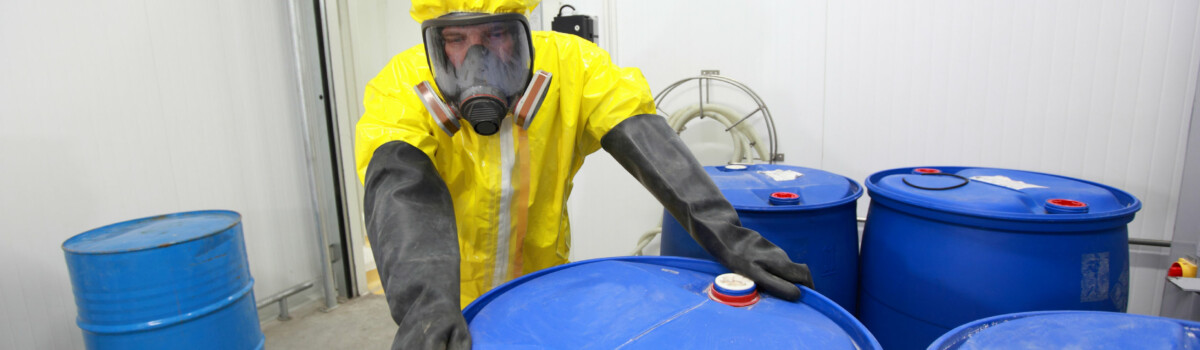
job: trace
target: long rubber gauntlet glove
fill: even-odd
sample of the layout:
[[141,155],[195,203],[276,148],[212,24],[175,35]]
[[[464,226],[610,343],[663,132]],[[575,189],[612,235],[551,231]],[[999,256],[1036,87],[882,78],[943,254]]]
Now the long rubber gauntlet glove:
[[626,119],[607,133],[601,140],[602,147],[652,193],[703,248],[725,266],[734,272],[747,276],[772,295],[793,301],[800,297],[800,292],[795,283],[813,287],[810,271],[806,265],[793,263],[784,251],[752,230],[741,227],[737,214],[695,158],[661,116],[645,114]]
[[366,171],[364,208],[368,234],[392,317],[399,327],[393,342],[393,349],[470,349],[471,343],[468,328],[460,308],[460,258],[453,207],[449,191],[427,155],[417,148],[403,141],[393,141],[379,147],[374,153]]

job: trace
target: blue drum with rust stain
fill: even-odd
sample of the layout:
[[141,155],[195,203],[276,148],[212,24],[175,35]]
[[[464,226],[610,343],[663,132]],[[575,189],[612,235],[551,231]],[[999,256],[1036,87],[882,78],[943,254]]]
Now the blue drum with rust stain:
[[584,261],[541,270],[502,285],[483,295],[464,310],[475,348],[534,349],[880,349],[879,344],[851,314],[820,294],[801,286],[802,298],[793,302],[750,291],[742,286],[725,284],[731,295],[747,295],[749,305],[717,300],[709,293],[717,277],[729,271],[713,261],[674,257],[619,257]]
[[1062,176],[1006,169],[959,167],[896,168],[872,174],[865,182],[871,199],[861,253],[861,285],[858,317],[887,349],[923,349],[939,336],[960,325],[987,317],[1018,312],[1054,310],[1126,311],[1129,287],[1129,254],[1127,225],[1142,205],[1133,195],[1106,185]]
[[63,245],[78,310],[77,324],[82,329],[86,346],[90,349],[262,349],[264,341],[257,314],[239,214],[231,211],[196,211],[144,218],[115,224],[91,230],[68,239]]
[[928,349],[934,350],[983,349],[1094,349],[1098,350],[1155,349],[1200,349],[1200,323],[1160,317],[1109,312],[1089,311],[1042,311],[1001,315],[968,323],[952,330],[936,340]]
[[[852,313],[856,312],[858,273],[858,231],[856,219],[856,202],[863,192],[858,183],[846,177],[819,170],[793,166],[763,164],[751,165],[710,166],[705,169],[726,198],[735,208],[744,227],[757,231],[765,238],[785,250],[793,261],[807,264],[812,272],[816,290]],[[712,256],[702,249],[682,226],[668,213],[664,211],[661,250],[661,255],[679,256],[713,260]]]

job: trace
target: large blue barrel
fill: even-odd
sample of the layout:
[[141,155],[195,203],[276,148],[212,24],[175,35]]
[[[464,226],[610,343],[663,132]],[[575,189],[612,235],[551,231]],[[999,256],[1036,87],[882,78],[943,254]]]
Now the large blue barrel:
[[928,349],[933,350],[981,349],[1087,349],[1091,350],[1164,349],[1200,349],[1200,323],[1160,317],[1096,311],[1042,311],[1001,315],[968,323],[952,330],[936,340]]
[[86,347],[94,349],[262,349],[264,342],[257,315],[243,237],[240,214],[229,211],[198,211],[143,218],[115,224],[91,230],[68,239],[63,245],[78,310],[77,324],[82,329]]
[[[793,261],[808,264],[813,274],[816,290],[852,313],[856,312],[858,274],[858,232],[856,218],[856,201],[862,194],[862,189],[858,183],[846,177],[819,170],[793,166],[762,164],[704,167],[707,172],[737,212],[743,226],[758,232],[764,237],[785,250]],[[664,210],[661,247],[661,255],[680,256],[712,260],[712,256],[703,250],[680,224]]]
[[847,312],[825,297],[803,286],[801,300],[791,302],[763,294],[757,295],[757,302],[748,306],[732,306],[712,299],[708,293],[715,277],[729,271],[715,262],[677,257],[623,257],[583,261],[542,270],[504,284],[483,295],[464,310],[475,348],[534,349],[880,349],[879,345],[860,323]]
[[957,326],[980,318],[1025,311],[1059,310],[1125,311],[1128,296],[1129,262],[1127,225],[1141,205],[1135,197],[1121,190],[1096,183],[1060,176],[1007,169],[951,167],[893,169],[872,174],[866,181],[871,201],[863,238],[859,318],[888,349],[922,349],[940,335]]

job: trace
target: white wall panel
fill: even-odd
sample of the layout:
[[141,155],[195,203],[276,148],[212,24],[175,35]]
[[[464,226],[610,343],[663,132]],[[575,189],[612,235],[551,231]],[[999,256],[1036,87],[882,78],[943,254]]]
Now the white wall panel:
[[[963,165],[1013,168],[1054,173],[1100,182],[1127,190],[1143,200],[1143,209],[1130,227],[1132,237],[1169,240],[1177,201],[1187,127],[1198,62],[1196,1],[1047,1],[1041,2],[975,1],[895,2],[843,1],[830,3],[823,168],[859,179],[885,168],[920,165]],[[1134,249],[1130,312],[1157,314],[1165,250]]]
[[[977,2],[970,6],[958,2],[871,11],[857,7],[858,2],[842,2],[831,6],[831,19],[843,14],[846,20],[831,21],[826,118],[830,135],[825,156],[827,167],[846,169],[858,179],[885,167],[925,164],[972,164],[1038,170],[1099,181],[1134,192],[1147,204],[1133,228],[1139,237],[1165,239],[1173,202],[1186,123],[1187,96],[1195,79],[1187,77],[1196,67],[1196,2],[1156,2],[1151,7],[1137,1],[1106,6],[1068,6],[1058,2],[1041,2],[1018,6],[1005,2]],[[865,144],[887,145],[880,149]]]
[[7,2],[0,7],[0,74],[5,77],[0,89],[4,103],[0,103],[0,199],[3,251],[0,255],[0,306],[0,347],[15,349],[82,349],[80,330],[74,324],[75,307],[60,244],[71,236],[102,225],[145,216],[197,209],[229,209],[241,212],[256,296],[263,297],[319,276],[315,250],[315,233],[300,119],[301,113],[286,3],[222,1],[189,4],[129,0],[114,2]]
[[350,45],[353,49],[353,61],[355,85],[352,93],[359,97],[354,100],[357,112],[352,118],[356,122],[364,112],[361,96],[367,83],[379,73],[394,56],[422,42],[419,23],[412,19],[409,13],[411,1],[365,0],[347,2],[348,21],[342,25],[351,31]]
[[[1200,297],[1197,293],[1184,291],[1180,288],[1169,284],[1164,286],[1160,311],[1160,316],[1194,320],[1200,319]],[[1177,258],[1200,254],[1200,215],[1176,215],[1175,227],[1169,258]],[[1200,105],[1193,104],[1189,129],[1187,151],[1183,175],[1183,179],[1195,179],[1200,178],[1200,120]],[[1183,181],[1181,185],[1180,197],[1178,208],[1180,213],[1195,213],[1200,212],[1200,181]],[[1196,94],[1194,98],[1200,98],[1200,94]]]

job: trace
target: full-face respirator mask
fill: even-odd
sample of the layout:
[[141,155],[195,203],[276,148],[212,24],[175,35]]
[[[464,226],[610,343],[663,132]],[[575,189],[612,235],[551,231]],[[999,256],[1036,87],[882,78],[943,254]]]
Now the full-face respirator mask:
[[477,134],[485,136],[495,134],[506,116],[511,113],[517,117],[516,124],[526,128],[536,112],[550,84],[550,74],[544,71],[532,72],[533,50],[527,21],[522,14],[510,14],[451,13],[422,23],[426,54],[440,97],[426,80],[414,88],[436,123],[451,136],[460,128],[459,119],[465,120]]

